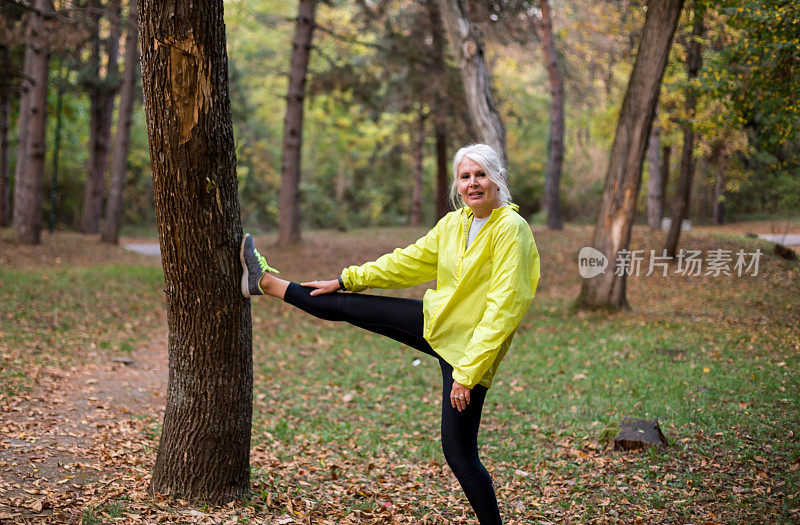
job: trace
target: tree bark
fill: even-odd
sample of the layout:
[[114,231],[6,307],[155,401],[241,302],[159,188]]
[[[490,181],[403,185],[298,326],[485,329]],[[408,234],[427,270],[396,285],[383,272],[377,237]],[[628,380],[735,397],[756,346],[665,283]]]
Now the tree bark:
[[[119,41],[121,32],[119,23],[120,7],[120,0],[113,0],[111,7],[111,32],[106,43],[107,55],[107,66],[105,78],[100,77],[100,61],[101,51],[99,31],[99,15],[95,21],[95,33],[93,39],[91,88],[89,94],[91,103],[90,134],[90,151],[83,207],[81,229],[86,233],[98,233],[103,214],[103,199],[113,116],[114,101],[117,85]],[[98,2],[95,7],[99,8]]]
[[662,176],[660,153],[661,149],[660,140],[660,130],[658,126],[653,126],[650,136],[647,155],[649,172],[648,185],[648,222],[649,228],[653,231],[659,231],[663,214],[663,200],[661,174]]
[[43,182],[46,144],[47,97],[49,58],[49,50],[43,26],[43,17],[52,12],[51,0],[35,0],[34,9],[29,15],[30,42],[25,51],[22,93],[20,105],[18,154],[15,172],[15,180],[13,214],[13,225],[20,241],[26,244],[39,244],[41,235],[42,222]]
[[123,204],[123,197],[126,179],[129,144],[136,84],[136,73],[139,68],[139,58],[137,42],[138,34],[137,11],[137,0],[130,0],[128,20],[125,42],[125,62],[121,90],[117,131],[114,139],[112,159],[112,174],[106,211],[106,216],[101,233],[101,241],[109,243],[118,244],[122,220]]
[[426,116],[420,107],[418,118],[418,123],[417,136],[414,142],[414,184],[410,209],[409,221],[409,225],[416,227],[421,225],[422,221],[422,199],[424,179],[423,163],[425,138],[425,124]]
[[241,297],[239,247],[243,237],[237,191],[236,158],[228,84],[228,70],[222,0],[196,0],[192,2],[142,1],[138,18],[141,35],[142,80],[154,185],[154,197],[167,300],[169,336],[169,384],[163,429],[150,488],[151,492],[219,505],[242,497],[249,491],[249,452],[252,410],[252,350],[250,302]]
[[[447,118],[445,106],[446,89],[441,83],[437,83],[437,89],[432,110],[434,121],[435,144],[436,150],[436,217],[437,221],[446,215],[450,209],[449,192],[451,184],[451,178],[448,173],[447,165],[448,159],[448,137]],[[433,70],[444,71],[445,67],[443,27],[438,5],[436,0],[427,0],[427,5],[431,31],[432,51]]]
[[551,229],[560,231],[563,227],[563,222],[560,204],[560,178],[564,154],[564,97],[563,80],[558,61],[552,29],[552,23],[549,4],[549,0],[540,0],[542,37],[545,61],[550,81],[551,98],[550,119],[550,128],[548,150],[548,158],[545,181],[543,206],[547,215],[547,226]]
[[437,120],[435,125],[436,143],[437,181],[436,203],[437,207],[437,220],[440,219],[449,212],[451,205],[449,195],[452,177],[450,176],[447,168],[448,158],[448,131],[446,123],[442,120]]
[[641,180],[641,171],[659,91],[670,47],[684,0],[650,0],[638,51],[625,96],[623,100],[610,158],[601,209],[593,236],[592,246],[604,254],[608,261],[606,271],[594,277],[584,279],[576,305],[586,307],[603,307],[619,309],[628,307],[625,284],[625,273],[617,275],[615,269],[618,252],[628,247],[638,193]]
[[54,232],[56,224],[57,214],[58,181],[59,167],[59,162],[61,150],[61,141],[63,126],[63,110],[64,86],[66,74],[62,74],[60,79],[56,83],[57,90],[56,113],[56,122],[54,144],[52,154],[52,168],[50,196],[50,209],[48,229],[50,233]]
[[661,173],[660,177],[661,187],[660,193],[661,199],[660,207],[662,211],[661,215],[663,219],[663,212],[667,207],[667,189],[670,176],[672,151],[672,146],[666,143],[662,148],[660,158],[661,166]]
[[[8,227],[11,221],[10,161],[9,128],[11,104],[10,87],[6,74],[0,81],[0,227]],[[10,71],[10,50],[4,46],[0,46],[0,61],[3,71]]]
[[489,74],[485,63],[482,39],[477,29],[471,24],[467,14],[466,0],[437,0],[446,35],[453,51],[458,61],[466,96],[470,117],[481,136],[480,140],[494,148],[505,165],[507,159],[505,129],[492,97]]
[[300,0],[292,48],[288,93],[286,97],[287,105],[284,127],[282,157],[279,230],[278,245],[286,245],[299,242],[301,237],[300,191],[299,187],[300,177],[304,97],[309,58],[315,23],[315,12],[318,0]]
[[724,224],[724,182],[723,155],[721,152],[717,155],[715,164],[716,168],[716,173],[713,198],[713,219],[715,224]]
[[679,240],[683,219],[687,217],[690,203],[692,181],[695,168],[695,161],[693,152],[695,135],[693,124],[697,99],[697,93],[692,83],[697,77],[701,63],[701,45],[699,40],[703,33],[703,26],[704,8],[702,2],[695,0],[694,7],[694,16],[692,36],[687,46],[687,85],[686,105],[687,119],[682,124],[684,138],[679,176],[671,220],[671,224],[665,240],[664,248],[668,257],[675,257]]

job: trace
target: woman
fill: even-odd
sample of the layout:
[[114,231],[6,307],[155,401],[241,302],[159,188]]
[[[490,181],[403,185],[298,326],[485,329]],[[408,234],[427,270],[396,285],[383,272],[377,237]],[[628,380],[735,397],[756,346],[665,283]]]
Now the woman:
[[[296,284],[280,279],[270,274],[277,273],[255,249],[249,233],[242,241],[241,254],[243,268],[242,291],[245,297],[265,294],[279,298],[315,316],[329,320],[340,320],[392,338],[438,359],[442,373],[443,389],[441,436],[445,457],[482,524],[502,523],[490,475],[479,460],[477,438],[484,399],[496,370],[533,298],[539,278],[539,256],[529,225],[517,212],[506,183],[505,170],[495,151],[487,145],[477,144],[461,148],[454,157],[454,179],[451,190],[451,200],[457,209],[441,219],[433,229],[415,243],[362,265],[345,268],[337,279]],[[368,288],[403,288],[434,280],[438,286],[426,291],[423,301],[409,299],[336,292],[343,290],[358,292]]]

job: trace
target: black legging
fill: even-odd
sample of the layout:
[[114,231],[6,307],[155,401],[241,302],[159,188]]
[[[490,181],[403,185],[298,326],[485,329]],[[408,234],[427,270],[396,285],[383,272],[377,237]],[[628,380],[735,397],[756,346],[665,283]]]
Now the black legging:
[[453,382],[451,366],[435,352],[423,337],[423,321],[422,300],[349,293],[335,293],[310,296],[311,289],[295,283],[290,283],[283,300],[315,316],[326,320],[343,321],[376,333],[387,336],[438,359],[441,368],[443,385],[442,394],[441,438],[445,458],[458,480],[479,520],[482,525],[502,523],[495,493],[491,478],[479,459],[477,439],[482,409],[487,390],[483,385],[477,385],[471,389],[470,403],[464,411],[460,412],[450,404],[450,394]]

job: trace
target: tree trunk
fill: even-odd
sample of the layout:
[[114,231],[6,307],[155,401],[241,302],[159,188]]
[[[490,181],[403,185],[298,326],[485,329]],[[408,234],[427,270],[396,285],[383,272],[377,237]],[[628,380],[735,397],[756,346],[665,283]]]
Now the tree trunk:
[[545,181],[543,206],[547,215],[547,226],[551,229],[560,231],[563,227],[563,223],[560,202],[560,178],[564,153],[564,97],[563,80],[558,61],[552,29],[552,23],[548,0],[540,0],[542,37],[546,67],[549,75],[551,95],[550,126],[547,169]]
[[61,148],[61,140],[63,128],[63,109],[64,87],[66,74],[62,74],[57,83],[56,122],[53,152],[52,153],[52,174],[50,196],[50,209],[48,229],[50,233],[54,232],[56,223],[57,214],[58,181],[59,167],[59,163]]
[[100,78],[100,55],[99,18],[96,22],[96,33],[93,37],[93,51],[92,64],[93,72],[92,87],[89,92],[91,103],[90,136],[90,152],[82,216],[82,230],[86,233],[98,233],[103,213],[103,198],[113,115],[114,99],[117,88],[118,58],[120,31],[119,17],[120,11],[120,0],[114,0],[112,4],[111,23],[111,33],[108,38],[106,47],[108,60],[105,78]]
[[660,153],[661,149],[660,140],[660,130],[658,126],[653,126],[650,136],[647,155],[649,172],[648,185],[648,225],[652,231],[659,231],[663,214],[662,204],[663,202],[661,174],[662,176]]
[[471,24],[467,14],[467,5],[465,0],[438,0],[439,10],[448,40],[458,61],[466,96],[470,117],[481,136],[481,140],[494,148],[504,163],[507,162],[505,129],[492,97],[489,74],[484,59],[483,43],[479,32]]
[[424,178],[423,164],[425,137],[425,122],[426,116],[420,107],[418,119],[417,137],[414,146],[414,184],[410,209],[409,221],[409,225],[416,227],[421,225],[422,221],[422,201]]
[[167,300],[169,336],[169,383],[163,430],[149,491],[218,505],[245,496],[249,490],[249,455],[252,409],[252,339],[249,301],[241,297],[239,247],[243,237],[237,191],[236,158],[228,84],[228,70],[222,0],[198,0],[178,3],[144,0],[140,7],[142,79],[154,184],[154,196]]
[[[446,90],[440,81],[437,85],[437,92],[434,98],[434,105],[433,109],[436,156],[436,217],[437,221],[447,214],[450,209],[449,193],[451,184],[451,178],[448,173],[447,164],[448,160],[447,141],[448,136],[447,119],[445,106]],[[431,58],[434,70],[445,71],[445,64],[443,34],[443,30],[441,18],[436,0],[427,0],[428,13],[430,22],[432,43],[431,48],[432,54]]]
[[118,244],[123,208],[123,195],[126,181],[128,153],[136,84],[136,73],[139,68],[139,57],[137,43],[138,34],[137,15],[137,0],[130,0],[128,23],[125,42],[125,68],[122,81],[119,110],[118,124],[113,146],[112,163],[112,176],[106,212],[106,216],[101,233],[101,241],[109,243]]
[[340,156],[336,179],[335,193],[334,197],[336,203],[334,219],[336,229],[340,231],[347,231],[348,227],[348,211],[349,207],[346,202],[346,192],[348,188],[348,180],[345,159]]
[[452,177],[449,175],[447,167],[448,159],[448,132],[446,123],[442,120],[437,120],[435,125],[436,143],[437,179],[436,206],[437,204],[437,220],[442,218],[447,214],[451,206],[449,195]]
[[25,51],[23,80],[19,122],[19,140],[15,179],[13,214],[13,225],[21,242],[28,244],[38,244],[40,240],[42,225],[43,182],[46,147],[47,93],[49,58],[49,51],[43,26],[43,16],[52,12],[51,0],[35,0],[34,9],[29,16],[30,42]]
[[661,187],[660,193],[661,197],[660,208],[662,211],[661,215],[663,220],[663,212],[667,207],[667,189],[670,176],[671,165],[672,147],[671,145],[665,144],[662,148],[660,161],[661,163],[661,173],[660,177]]
[[593,236],[592,246],[604,254],[608,261],[608,266],[604,272],[590,278],[584,278],[577,305],[587,307],[608,307],[619,310],[628,306],[625,288],[625,273],[616,276],[615,267],[618,253],[628,247],[638,193],[641,180],[641,171],[659,91],[671,43],[684,0],[650,0],[639,47],[625,96],[623,100],[610,158],[601,209]]
[[[0,79],[0,228],[9,226],[11,219],[10,164],[9,127],[11,104],[10,87],[7,75]],[[9,71],[11,66],[9,48],[0,45],[0,61],[3,71]]]
[[722,153],[716,157],[716,173],[714,189],[713,218],[715,224],[724,224],[724,172],[722,158]]
[[680,236],[682,221],[688,214],[695,163],[693,152],[695,135],[693,123],[697,99],[697,93],[692,83],[697,78],[701,62],[701,45],[699,40],[703,33],[703,24],[704,8],[701,2],[695,0],[693,29],[692,37],[687,45],[687,84],[686,107],[687,119],[682,125],[684,138],[678,184],[674,201],[670,228],[666,236],[664,248],[668,257],[675,257]]
[[300,178],[303,114],[305,87],[315,19],[317,0],[300,0],[292,49],[288,92],[286,97],[287,105],[284,127],[282,157],[279,230],[278,244],[285,245],[299,242],[301,237],[300,192],[299,188]]

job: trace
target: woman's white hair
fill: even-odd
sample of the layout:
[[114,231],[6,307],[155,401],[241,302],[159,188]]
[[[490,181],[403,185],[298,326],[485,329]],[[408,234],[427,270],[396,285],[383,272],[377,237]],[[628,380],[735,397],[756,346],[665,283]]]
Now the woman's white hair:
[[469,158],[481,166],[489,179],[498,187],[501,201],[507,204],[512,203],[512,198],[507,182],[507,171],[496,151],[491,146],[484,144],[472,144],[461,148],[456,153],[453,160],[453,181],[450,192],[450,199],[454,209],[457,209],[465,204],[458,192],[458,168],[461,162],[465,157]]

